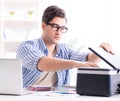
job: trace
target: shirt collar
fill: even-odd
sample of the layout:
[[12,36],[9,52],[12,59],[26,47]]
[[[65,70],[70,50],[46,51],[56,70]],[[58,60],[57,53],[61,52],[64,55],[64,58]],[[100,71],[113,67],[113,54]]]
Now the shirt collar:
[[42,38],[40,38],[39,42],[41,47],[40,47],[43,52],[47,54],[48,54],[48,50]]
[[61,50],[60,44],[57,44],[56,48],[57,52],[58,55],[62,49]]

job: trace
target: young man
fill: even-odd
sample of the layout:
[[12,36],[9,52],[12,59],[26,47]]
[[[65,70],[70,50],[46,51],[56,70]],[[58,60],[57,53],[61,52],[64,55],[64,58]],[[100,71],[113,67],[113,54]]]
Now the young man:
[[[98,63],[100,59],[95,55],[91,53],[83,53],[74,51],[67,46],[69,45],[63,44],[59,44],[59,42],[64,33],[67,32],[68,28],[66,26],[67,20],[64,10],[56,6],[48,6],[50,7],[46,8],[42,17],[42,31],[43,29],[42,35],[40,39],[31,40],[23,42],[19,47],[17,53],[17,58],[21,59],[23,64],[23,75],[24,87],[26,87],[30,85],[35,85],[52,86],[56,86],[58,87],[63,86],[67,84],[69,84],[69,71],[71,68],[90,67],[97,67],[97,64],[95,63]],[[99,46],[102,48],[111,53],[112,53],[112,49],[109,43],[103,43]]]

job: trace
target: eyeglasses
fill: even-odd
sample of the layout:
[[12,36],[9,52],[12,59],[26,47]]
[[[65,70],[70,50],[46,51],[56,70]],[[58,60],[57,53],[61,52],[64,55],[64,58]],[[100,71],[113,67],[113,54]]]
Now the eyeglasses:
[[61,33],[66,33],[68,29],[67,27],[63,26],[58,26],[60,25],[53,23],[48,23],[50,22],[46,23],[46,24],[51,26],[53,31],[58,31],[60,28]]

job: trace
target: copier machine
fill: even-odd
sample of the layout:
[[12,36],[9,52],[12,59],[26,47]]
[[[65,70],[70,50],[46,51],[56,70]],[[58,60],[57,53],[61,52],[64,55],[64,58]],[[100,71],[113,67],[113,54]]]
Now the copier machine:
[[[88,48],[102,59],[113,68],[95,68],[91,67],[87,68],[86,67],[82,68],[79,68],[77,72],[77,76],[76,87],[77,94],[84,95],[100,96],[104,96],[108,97],[113,95],[118,94],[120,93],[120,72],[119,68],[116,68],[114,64],[110,63],[112,62],[108,60],[105,55],[104,55],[97,51],[93,50],[93,48]],[[119,62],[120,65],[120,59],[117,59]]]

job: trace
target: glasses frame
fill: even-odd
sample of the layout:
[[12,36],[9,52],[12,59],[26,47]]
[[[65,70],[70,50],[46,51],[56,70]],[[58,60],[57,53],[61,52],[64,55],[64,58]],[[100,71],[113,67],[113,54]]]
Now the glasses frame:
[[57,24],[55,23],[51,23],[50,22],[46,23],[46,24],[51,26],[52,28],[52,30],[57,31],[60,29],[61,33],[66,33],[68,29],[66,26],[60,26]]

